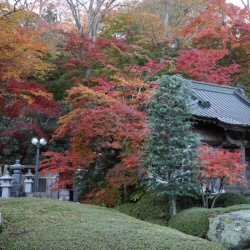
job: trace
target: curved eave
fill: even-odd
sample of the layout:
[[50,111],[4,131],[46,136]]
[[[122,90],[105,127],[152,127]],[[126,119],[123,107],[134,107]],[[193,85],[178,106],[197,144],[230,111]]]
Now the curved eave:
[[200,121],[204,123],[210,124],[214,124],[225,129],[226,129],[243,132],[248,131],[250,131],[250,124],[236,123],[230,122],[226,122],[217,117],[211,117],[196,115],[194,115],[193,118],[196,122]]

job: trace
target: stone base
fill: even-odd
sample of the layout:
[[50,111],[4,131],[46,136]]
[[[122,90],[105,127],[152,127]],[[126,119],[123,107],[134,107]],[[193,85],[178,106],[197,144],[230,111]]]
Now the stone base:
[[46,197],[46,193],[42,192],[36,192],[38,193],[32,192],[30,193],[26,193],[26,197],[41,197],[45,198]]

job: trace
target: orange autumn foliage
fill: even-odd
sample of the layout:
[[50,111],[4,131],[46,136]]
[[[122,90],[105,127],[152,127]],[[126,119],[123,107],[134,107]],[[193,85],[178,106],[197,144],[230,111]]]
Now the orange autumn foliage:
[[[72,109],[68,114],[61,117],[59,121],[59,128],[54,132],[53,140],[60,140],[69,137],[70,145],[70,150],[63,153],[48,152],[44,155],[46,158],[41,165],[42,171],[46,173],[50,172],[59,173],[62,178],[58,178],[58,182],[60,186],[73,184],[75,176],[80,177],[82,187],[89,189],[84,198],[84,202],[95,204],[103,204],[107,206],[114,206],[118,199],[123,196],[123,189],[137,186],[144,173],[144,169],[140,165],[140,161],[139,156],[142,150],[142,146],[145,141],[146,133],[148,129],[146,126],[146,110],[147,100],[150,98],[149,94],[154,92],[154,84],[145,83],[139,74],[140,68],[136,67],[133,74],[123,75],[112,77],[108,80],[104,78],[96,78],[92,81],[99,84],[92,87],[87,87],[81,84],[76,80],[77,84],[69,90],[66,100],[70,105]],[[151,62],[142,70],[156,73],[162,69],[156,66],[156,62]]]
[[6,82],[11,79],[17,79],[15,80],[25,79],[29,76],[38,76],[43,77],[46,73],[51,67],[51,65],[43,60],[47,52],[47,47],[44,43],[40,42],[40,34],[38,31],[29,29],[25,26],[25,19],[27,14],[25,11],[21,11],[0,19],[0,82]]
[[200,173],[199,178],[200,183],[207,184],[212,184],[218,179],[220,182],[218,188],[219,192],[223,190],[223,184],[239,184],[245,187],[246,183],[244,172],[247,164],[242,164],[241,161],[242,153],[239,149],[232,152],[228,150],[224,149],[219,149],[213,150],[212,146],[202,146],[199,150],[200,155],[198,159],[201,163],[199,170]]
[[185,76],[194,80],[210,82],[212,83],[226,85],[234,84],[240,77],[249,71],[249,53],[250,49],[249,44],[250,35],[249,28],[249,10],[238,7],[223,0],[212,0],[209,5],[202,13],[187,24],[177,36],[182,40],[184,45],[181,49],[181,54],[177,59],[176,72],[185,74]]

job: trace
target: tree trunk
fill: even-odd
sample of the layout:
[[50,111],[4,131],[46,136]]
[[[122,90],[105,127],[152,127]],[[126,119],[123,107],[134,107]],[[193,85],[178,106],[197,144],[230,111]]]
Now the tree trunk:
[[174,195],[169,197],[170,198],[169,202],[170,208],[170,213],[171,217],[175,217],[177,214],[176,198],[176,197]]
[[220,193],[216,195],[213,200],[211,207],[211,209],[214,208],[215,203],[216,201],[219,197],[219,195],[220,197],[222,193]]
[[87,14],[88,22],[88,29],[87,33],[89,38],[93,39],[94,43],[95,42],[99,28],[100,23],[102,22],[104,18],[107,14],[110,11],[114,8],[120,5],[121,4],[116,4],[114,3],[118,0],[103,1],[105,0],[91,0],[87,1],[79,0],[73,1],[75,0],[66,0],[71,10],[73,17],[75,21],[75,24],[80,34],[83,34],[82,13],[80,12],[84,12]]
[[128,193],[127,186],[125,185],[123,185],[124,191],[124,201],[127,202],[128,200]]
[[68,4],[68,6],[69,6],[73,17],[75,21],[75,24],[78,30],[79,34],[81,34],[82,36],[83,31],[83,27],[81,21],[81,16],[79,7],[79,3],[77,1],[76,3],[71,0],[66,0]]

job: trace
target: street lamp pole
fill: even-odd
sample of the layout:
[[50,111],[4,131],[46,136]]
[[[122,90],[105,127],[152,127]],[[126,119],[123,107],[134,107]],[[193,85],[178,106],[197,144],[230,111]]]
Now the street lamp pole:
[[35,192],[37,195],[38,189],[38,170],[39,166],[40,150],[41,146],[45,146],[47,143],[47,141],[43,138],[40,139],[40,140],[35,137],[33,137],[31,141],[33,145],[35,145],[37,149],[36,163],[35,174]]
[[40,144],[38,140],[37,146],[36,144],[37,150],[36,162],[35,175],[35,193],[39,192],[38,191],[38,169],[39,165],[40,149]]

